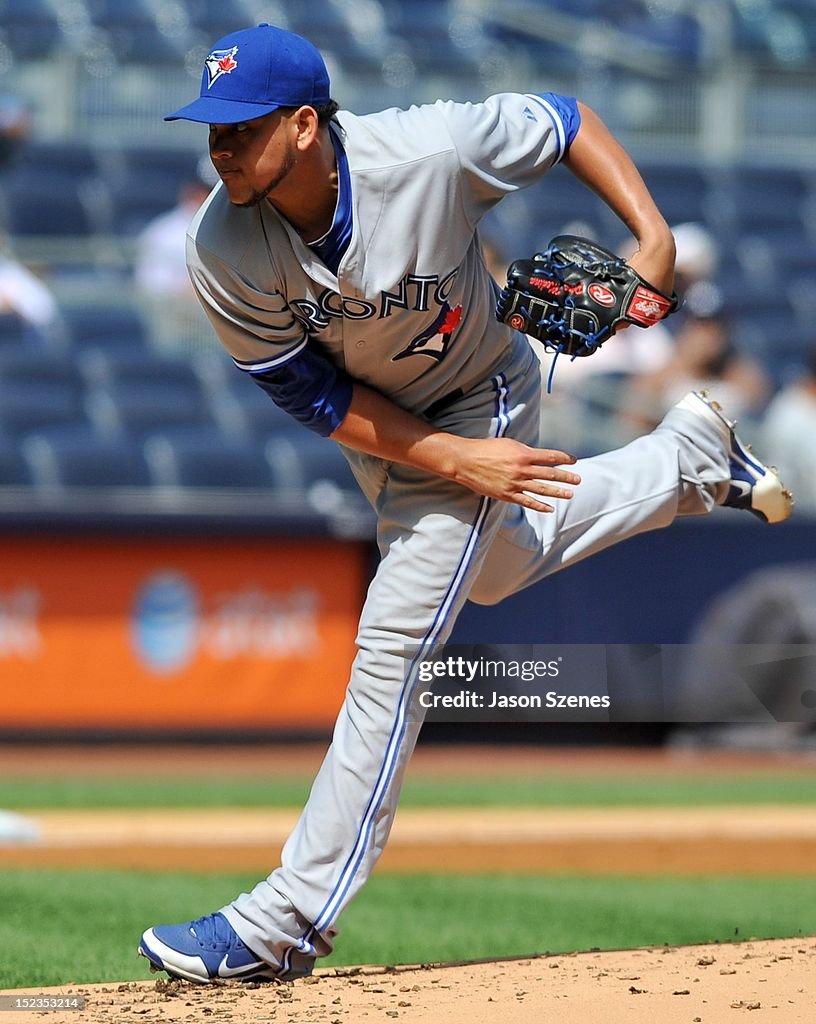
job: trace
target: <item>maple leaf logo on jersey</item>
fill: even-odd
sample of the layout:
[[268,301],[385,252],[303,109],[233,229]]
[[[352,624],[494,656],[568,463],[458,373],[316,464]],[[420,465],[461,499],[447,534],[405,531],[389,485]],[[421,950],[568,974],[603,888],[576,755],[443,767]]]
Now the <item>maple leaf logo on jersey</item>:
[[393,361],[419,354],[428,356],[439,362],[445,357],[450,346],[452,335],[461,322],[463,314],[463,309],[461,304],[452,309],[446,301],[442,306],[439,315],[431,325],[411,340],[407,347],[393,357]]
[[223,75],[231,73],[239,64],[235,59],[238,49],[237,45],[229,49],[212,51],[205,60],[205,67],[208,78],[208,89]]

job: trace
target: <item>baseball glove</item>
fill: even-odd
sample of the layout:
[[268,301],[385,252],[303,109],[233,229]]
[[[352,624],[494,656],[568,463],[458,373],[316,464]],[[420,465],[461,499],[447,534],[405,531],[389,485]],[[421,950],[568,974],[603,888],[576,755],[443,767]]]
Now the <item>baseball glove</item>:
[[501,292],[496,307],[496,317],[514,328],[538,339],[550,350],[576,357],[590,356],[624,323],[648,327],[670,315],[678,306],[677,294],[666,295],[647,282],[620,257],[590,240],[572,235],[562,235],[553,239],[545,252],[538,253],[531,259],[516,260],[509,266],[507,285]]

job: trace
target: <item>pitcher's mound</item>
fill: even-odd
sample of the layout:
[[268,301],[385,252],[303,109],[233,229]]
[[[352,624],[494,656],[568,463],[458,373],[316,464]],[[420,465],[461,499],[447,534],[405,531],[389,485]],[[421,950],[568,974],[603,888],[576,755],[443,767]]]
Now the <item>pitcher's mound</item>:
[[[551,955],[496,961],[390,967],[329,968],[291,984],[243,984],[231,981],[211,988],[160,978],[151,982],[73,986],[40,991],[37,997],[80,997],[86,1008],[52,1009],[43,1017],[51,1024],[129,1020],[178,1022],[210,1019],[238,1024],[273,1021],[277,1024],[351,1024],[402,1019],[417,1024],[536,1024],[553,1019],[562,1024],[619,1024],[737,1024],[741,1019],[788,1024],[813,1024],[816,1001],[816,937],[713,945]],[[44,1006],[4,1013],[4,1024],[34,1020]],[[2,992],[4,1009],[24,998],[24,991]]]

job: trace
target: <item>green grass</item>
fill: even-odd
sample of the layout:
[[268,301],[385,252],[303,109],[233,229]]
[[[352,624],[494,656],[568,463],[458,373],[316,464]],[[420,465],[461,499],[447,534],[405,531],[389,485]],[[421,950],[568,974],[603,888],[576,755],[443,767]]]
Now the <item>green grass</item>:
[[[816,802],[816,776],[757,774],[707,778],[612,776],[607,778],[554,775],[513,780],[505,777],[445,778],[443,783],[427,777],[408,778],[401,803],[405,807],[499,806],[563,807],[646,806],[691,806],[758,803],[809,804]],[[0,806],[6,809],[180,807],[300,807],[308,795],[310,778],[201,778],[138,779],[68,777],[62,779],[50,777],[0,780]]]
[[[419,962],[580,950],[816,934],[816,905],[812,898],[812,878],[553,878],[498,876],[384,876],[375,876],[343,917],[338,950],[326,964]],[[224,904],[257,880],[246,876],[205,876],[107,871],[0,870],[0,988],[149,978],[146,961],[133,955],[140,932],[152,923],[184,921]]]

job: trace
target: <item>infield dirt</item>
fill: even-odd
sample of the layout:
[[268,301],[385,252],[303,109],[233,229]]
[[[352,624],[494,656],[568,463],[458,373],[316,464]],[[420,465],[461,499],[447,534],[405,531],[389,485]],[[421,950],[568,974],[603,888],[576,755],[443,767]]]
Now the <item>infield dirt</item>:
[[270,1021],[276,1024],[345,1024],[402,1021],[418,1024],[548,1024],[696,1024],[736,1024],[747,1017],[752,1023],[811,1024],[816,1018],[816,938],[738,944],[581,953],[529,959],[403,967],[368,967],[319,970],[313,977],[288,984],[243,985],[233,981],[212,988],[165,980],[94,986],[72,986],[38,993],[83,997],[86,1009],[43,1013],[10,1011],[2,1015],[6,1024],[42,1019],[54,1024],[107,1024],[115,1020],[184,1022],[210,1020],[241,1024]]

